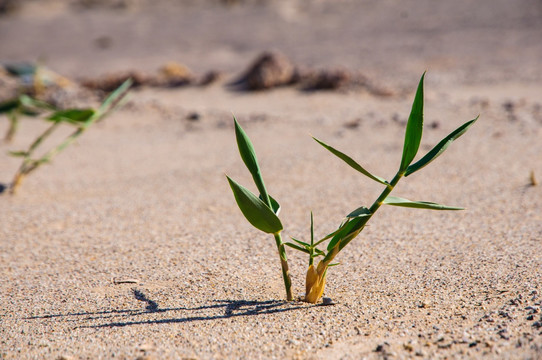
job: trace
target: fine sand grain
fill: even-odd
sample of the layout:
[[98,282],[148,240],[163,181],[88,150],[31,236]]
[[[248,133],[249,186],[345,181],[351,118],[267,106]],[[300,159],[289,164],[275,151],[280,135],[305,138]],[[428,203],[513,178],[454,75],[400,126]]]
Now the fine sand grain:
[[[213,3],[161,2],[155,8],[142,0],[122,9],[101,6],[83,9],[54,1],[33,1],[0,19],[0,61],[33,60],[46,54],[48,67],[74,78],[130,68],[154,70],[170,59],[184,63],[195,71],[221,70],[230,77],[206,87],[171,89],[142,88],[133,91],[128,105],[91,129],[51,163],[28,177],[17,195],[0,194],[0,359],[344,359],[463,358],[542,359],[542,185],[532,186],[530,174],[542,180],[542,79],[541,6],[539,1],[458,1],[453,8],[426,1],[386,2],[322,1],[310,6],[302,1],[224,6]],[[326,306],[286,301],[274,241],[249,226],[236,206],[224,173],[249,186],[251,180],[236,150],[231,113],[235,113],[255,144],[269,191],[281,204],[285,236],[308,239],[310,210],[314,212],[316,236],[331,232],[348,212],[375,199],[382,187],[358,175],[311,140],[309,133],[350,154],[370,170],[389,179],[399,164],[405,127],[417,79],[426,68],[426,128],[420,152],[425,153],[451,130],[480,113],[480,120],[437,161],[398,184],[394,195],[467,207],[463,212],[443,212],[387,207],[378,212],[363,233],[336,259],[342,264],[329,270],[325,295],[335,304]],[[304,66],[345,65],[394,90],[394,96],[380,97],[358,88],[350,91],[304,92],[292,86],[263,92],[233,92],[224,84],[242,72],[257,53],[274,47]],[[26,147],[46,124],[25,118],[12,144],[0,143],[0,182],[9,183],[19,163],[5,152]],[[295,295],[303,290],[307,258],[289,250]],[[112,35],[111,49],[91,49],[93,36]],[[0,135],[6,131],[8,121],[0,120]]]

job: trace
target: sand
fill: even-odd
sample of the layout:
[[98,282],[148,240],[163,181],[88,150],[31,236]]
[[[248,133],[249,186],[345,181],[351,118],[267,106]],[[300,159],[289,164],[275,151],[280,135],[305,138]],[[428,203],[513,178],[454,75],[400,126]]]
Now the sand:
[[[337,359],[468,358],[537,359],[542,357],[542,185],[532,186],[530,173],[542,182],[542,90],[540,2],[460,1],[455,6],[412,0],[400,4],[372,1],[247,3],[229,7],[213,3],[161,2],[152,8],[146,1],[132,2],[124,10],[101,6],[85,10],[57,1],[29,1],[16,12],[0,18],[0,61],[45,59],[51,69],[72,78],[130,69],[153,71],[169,60],[180,61],[195,71],[222,70],[226,78],[207,87],[192,86],[175,89],[140,88],[133,91],[128,105],[88,131],[77,143],[27,178],[16,196],[0,195],[0,359]],[[224,174],[254,189],[235,147],[232,119],[233,111],[254,141],[269,191],[281,204],[284,235],[308,240],[310,211],[314,211],[316,235],[322,236],[333,230],[347,213],[361,205],[371,205],[382,187],[352,170],[315,143],[309,133],[342,150],[382,177],[392,177],[400,160],[404,130],[418,78],[427,68],[425,126],[421,155],[456,127],[480,114],[480,120],[441,157],[425,169],[401,181],[394,195],[467,207],[463,212],[444,212],[386,207],[380,209],[363,232],[337,258],[341,265],[330,269],[325,294],[335,304],[328,306],[286,302],[274,240],[249,226],[236,206]],[[225,84],[240,74],[261,50],[279,49],[297,64],[314,67],[343,65],[392,90],[393,96],[376,96],[362,87],[343,91],[303,92],[294,86],[255,93],[232,91]],[[0,143],[0,153],[26,147],[43,128],[44,123],[25,118],[12,144]],[[288,250],[295,294],[302,294],[307,261],[304,255]],[[19,161],[3,154],[0,158],[0,182],[10,183]],[[92,39],[108,33],[113,38],[111,49],[97,50]],[[7,129],[7,121],[0,121],[0,135]]]

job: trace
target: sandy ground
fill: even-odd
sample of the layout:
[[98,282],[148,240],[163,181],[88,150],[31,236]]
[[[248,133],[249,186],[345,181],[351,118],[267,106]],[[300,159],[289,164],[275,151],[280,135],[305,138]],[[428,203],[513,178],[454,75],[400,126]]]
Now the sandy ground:
[[[61,1],[29,1],[16,12],[0,18],[0,61],[44,59],[52,69],[73,78],[127,69],[154,70],[169,60],[180,61],[199,73],[214,69],[235,76],[262,50],[279,49],[297,63],[309,66],[341,66],[361,72],[396,92],[394,96],[379,97],[362,90],[306,93],[292,87],[254,93],[230,91],[222,81],[205,88],[156,89],[144,88],[133,91],[129,105],[95,127],[47,166],[30,175],[16,196],[0,196],[0,359],[228,359],[243,358],[340,359],[465,358],[542,359],[542,185],[530,186],[530,172],[542,181],[542,22],[540,1],[459,1],[436,5],[429,1],[342,1],[250,3],[227,7],[218,4],[163,1],[152,7],[143,0],[117,10],[104,5],[85,10]],[[452,129],[481,113],[480,121],[436,162],[399,184],[394,195],[467,207],[464,212],[437,212],[387,207],[380,210],[363,233],[337,258],[342,264],[330,270],[325,295],[335,302],[331,307],[286,301],[273,239],[251,228],[237,209],[223,173],[247,185],[252,184],[236,150],[231,118],[233,111],[253,139],[270,192],[281,204],[285,235],[308,239],[310,210],[314,211],[316,236],[326,235],[351,209],[372,203],[381,187],[358,175],[311,140],[310,133],[345,151],[378,175],[390,178],[398,166],[406,120],[418,78],[426,68],[426,128],[420,152],[426,152]],[[26,147],[43,128],[43,123],[26,118],[12,144],[0,143],[0,153]],[[289,250],[295,294],[303,293],[306,258]],[[2,154],[0,158],[0,182],[9,183],[18,165],[17,160]],[[107,35],[112,38],[111,48],[97,50],[94,39]],[[7,121],[1,121],[0,134],[7,129]],[[187,119],[196,111],[199,120]],[[129,278],[136,283],[118,283]]]

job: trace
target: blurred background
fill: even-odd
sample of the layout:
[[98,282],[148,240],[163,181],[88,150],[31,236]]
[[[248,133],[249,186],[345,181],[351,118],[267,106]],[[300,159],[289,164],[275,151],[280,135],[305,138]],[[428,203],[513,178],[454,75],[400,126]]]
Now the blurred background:
[[55,71],[71,78],[86,77],[127,70],[153,71],[166,63],[174,61],[197,73],[216,71],[236,74],[242,71],[263,51],[278,50],[296,64],[309,67],[342,67],[354,71],[360,71],[392,85],[412,84],[426,68],[431,71],[433,81],[448,83],[491,83],[516,80],[538,82],[542,80],[542,0],[466,0],[444,1],[422,0],[130,0],[0,0],[0,62],[39,61]]

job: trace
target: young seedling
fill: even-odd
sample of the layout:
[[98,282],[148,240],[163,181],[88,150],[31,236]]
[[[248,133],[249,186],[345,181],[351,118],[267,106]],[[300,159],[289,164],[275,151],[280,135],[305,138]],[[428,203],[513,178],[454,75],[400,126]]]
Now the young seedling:
[[286,253],[284,245],[282,241],[281,232],[283,229],[282,223],[278,217],[280,210],[280,206],[278,202],[269,195],[265,186],[254,148],[249,138],[234,117],[235,131],[237,143],[241,157],[251,174],[259,192],[259,196],[257,196],[249,190],[236,182],[227,175],[227,179],[232,190],[238,206],[245,217],[254,227],[266,233],[272,234],[275,240],[280,259],[287,300],[292,301],[291,281]]
[[[290,281],[287,269],[286,255],[284,249],[285,245],[305,253],[309,255],[308,269],[306,275],[306,288],[304,300],[310,303],[316,303],[321,298],[325,288],[326,278],[328,268],[337,264],[332,263],[336,256],[362,231],[369,220],[383,204],[402,207],[437,210],[462,210],[463,208],[422,201],[414,201],[389,195],[402,177],[406,177],[420,170],[441,155],[451,143],[461,136],[477,121],[478,117],[465,123],[448,135],[416,163],[412,163],[417,154],[421,141],[423,129],[423,89],[424,73],[420,80],[407,124],[402,156],[399,169],[391,181],[372,174],[364,168],[349,156],[316,138],[314,140],[360,173],[385,186],[382,192],[370,207],[360,206],[348,214],[337,229],[325,237],[315,242],[313,216],[311,212],[310,243],[305,242],[292,238],[295,243],[281,243],[280,232],[283,228],[277,216],[279,207],[277,203],[267,195],[260,173],[252,144],[235,119],[237,139],[241,155],[252,174],[260,193],[258,198],[248,190],[228,178],[238,205],[245,216],[254,226],[263,231],[273,233],[277,240],[289,301],[291,297]],[[325,252],[316,247],[323,243],[329,239]],[[315,267],[314,258],[323,257]]]
[[[10,187],[10,193],[15,194],[26,176],[35,170],[41,165],[49,162],[59,153],[71,144],[88,129],[91,125],[107,116],[121,104],[126,95],[128,90],[131,85],[131,80],[128,80],[117,89],[111,93],[97,110],[88,108],[86,109],[76,109],[60,110],[53,113],[45,119],[52,123],[44,132],[35,139],[26,151],[14,151],[9,153],[11,156],[22,157],[23,160],[15,175]],[[75,126],[76,130],[59,144],[51,149],[42,156],[36,159],[33,156],[34,152],[44,140],[48,137],[63,123],[69,124]],[[32,105],[41,104],[41,102],[37,103],[32,102]]]
[[337,230],[332,233],[317,243],[330,238],[326,251],[316,267],[310,263],[306,278],[306,285],[305,302],[315,303],[321,298],[325,286],[327,270],[338,253],[360,233],[370,219],[383,204],[388,205],[404,207],[437,210],[462,210],[463,208],[421,201],[414,201],[389,195],[402,177],[410,175],[421,169],[437,158],[451,143],[466,132],[474,123],[478,117],[465,123],[447,136],[418,161],[412,164],[420,145],[423,129],[423,88],[424,74],[421,78],[407,124],[401,161],[398,171],[390,182],[383,178],[372,174],[366,170],[349,156],[337,150],[318,139],[314,138],[318,143],[359,172],[386,187],[370,207],[361,206],[348,214]]

